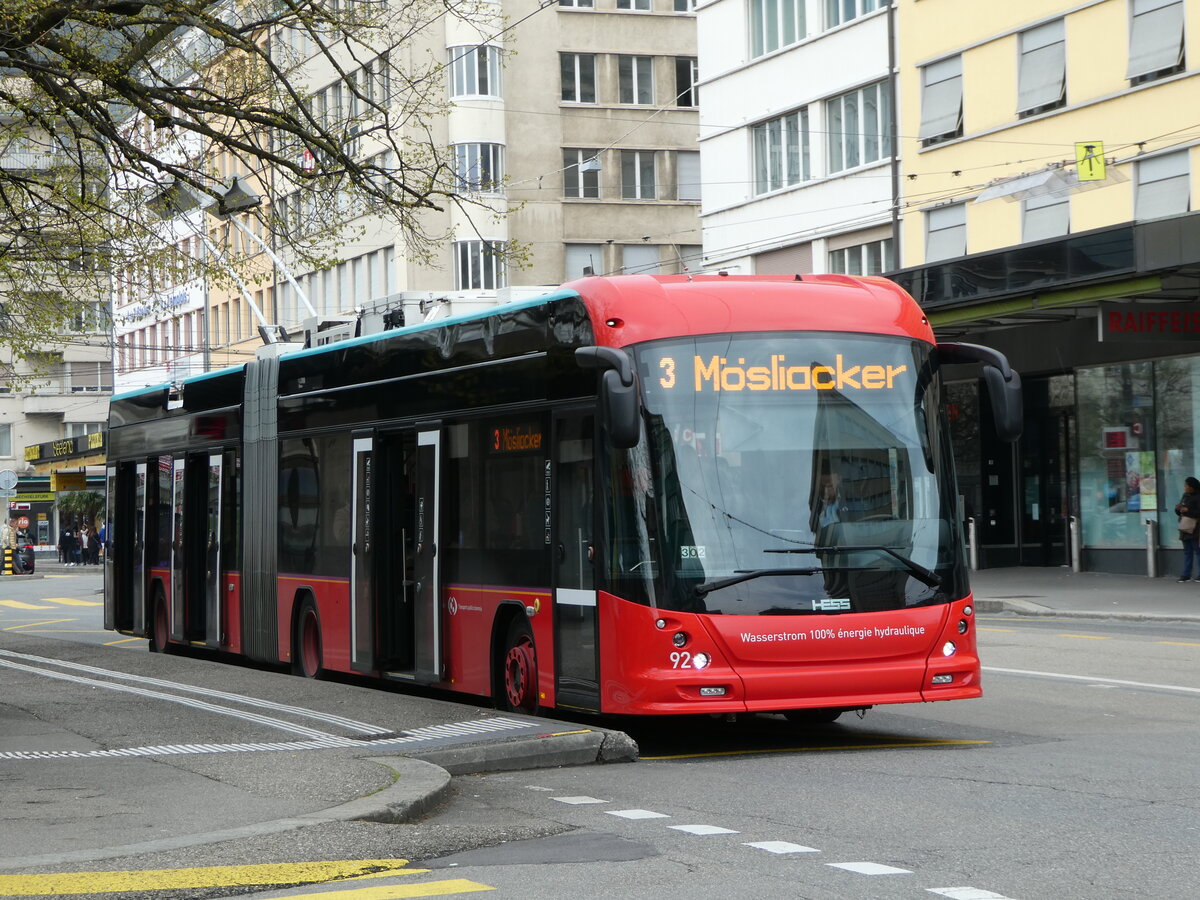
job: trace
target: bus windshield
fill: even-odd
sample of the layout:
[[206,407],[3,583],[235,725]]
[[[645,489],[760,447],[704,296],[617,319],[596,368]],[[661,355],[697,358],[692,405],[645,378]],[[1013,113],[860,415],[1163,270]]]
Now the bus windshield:
[[616,593],[665,609],[728,615],[803,615],[892,610],[962,598],[966,589],[950,452],[939,414],[939,391],[928,344],[907,339],[864,335],[793,333],[707,336],[642,344],[635,351],[644,402],[645,435],[638,447],[614,456],[607,574]]

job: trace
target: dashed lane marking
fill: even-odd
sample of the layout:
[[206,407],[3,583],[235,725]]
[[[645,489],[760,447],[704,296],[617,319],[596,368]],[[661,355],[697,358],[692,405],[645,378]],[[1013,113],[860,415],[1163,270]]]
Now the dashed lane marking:
[[602,804],[606,803],[607,801],[588,796],[566,796],[550,798],[556,801],[569,805],[579,805]]
[[219,887],[261,887],[275,885],[320,884],[354,878],[425,874],[431,870],[407,868],[410,861],[403,859],[358,860],[203,867],[135,871],[79,872],[48,874],[0,875],[0,896],[65,896],[93,893],[113,893],[143,891],[188,890]]
[[663,818],[669,818],[669,815],[648,810],[642,809],[627,809],[629,810],[610,811],[606,811],[606,814],[632,820],[639,820]]
[[667,826],[671,829],[699,836],[706,836],[728,834],[738,834],[738,831],[721,827],[703,824],[693,824],[691,825],[675,825]]
[[858,874],[875,876],[882,875],[913,874],[911,870],[870,862],[847,862],[845,863],[827,863],[826,865],[834,868],[838,868]]
[[1200,643],[1186,642],[1162,641],[1156,642],[1162,645],[1196,647],[1200,647]]
[[1110,636],[1075,634],[1059,634],[1058,637],[1095,640],[1111,640]]
[[785,841],[762,841],[758,842],[747,842],[743,845],[777,854],[804,853],[820,853],[818,849]]
[[928,892],[936,894],[955,900],[1012,900],[1005,896],[994,892],[967,886],[967,887],[933,888],[927,889]]
[[1094,676],[1078,675],[1031,670],[1025,670],[986,666],[981,670],[987,672],[1079,681],[1157,690],[1176,691],[1185,693],[1200,694],[1200,688],[1177,685],[1150,683]]

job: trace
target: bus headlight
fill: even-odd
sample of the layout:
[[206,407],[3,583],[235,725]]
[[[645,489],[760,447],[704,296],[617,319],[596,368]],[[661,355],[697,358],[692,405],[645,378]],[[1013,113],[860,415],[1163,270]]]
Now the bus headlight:
[[952,641],[947,641],[942,648],[943,655],[947,657],[953,656],[957,650],[956,644]]
[[692,664],[695,669],[702,669],[707,668],[711,661],[709,655],[703,652],[698,652],[692,656]]

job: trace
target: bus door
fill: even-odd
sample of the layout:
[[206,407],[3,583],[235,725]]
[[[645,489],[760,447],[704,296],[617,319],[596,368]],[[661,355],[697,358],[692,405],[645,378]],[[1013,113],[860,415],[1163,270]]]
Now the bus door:
[[599,711],[597,625],[597,595],[594,576],[594,415],[590,412],[573,411],[555,415],[553,426],[553,451],[554,469],[546,476],[553,481],[547,488],[552,495],[552,541],[554,552],[554,613],[558,705]]
[[356,434],[353,439],[351,485],[353,503],[350,540],[352,557],[350,570],[351,618],[351,667],[356,671],[368,673],[375,669],[375,585],[374,581],[376,480],[377,476],[375,438],[370,434]]
[[205,639],[209,646],[217,646],[221,644],[224,629],[223,606],[225,571],[228,567],[229,556],[225,552],[225,537],[231,532],[229,520],[236,512],[227,502],[229,491],[228,483],[234,473],[228,468],[225,456],[218,452],[208,456],[205,539],[204,586],[204,599],[206,626]]
[[414,631],[416,576],[417,519],[416,514],[418,452],[416,431],[410,431],[380,435],[377,442],[375,493],[375,545],[387,549],[375,556],[373,574],[374,582],[377,665],[391,677],[414,678]]
[[170,497],[170,531],[171,639],[178,641],[198,640],[207,637],[205,576],[208,539],[210,458],[205,454],[174,458],[172,465]]
[[[146,634],[147,624],[146,610],[147,548],[148,506],[149,500],[148,463],[138,463],[134,469],[131,515],[123,527],[118,524],[119,533],[111,538],[129,546],[123,551],[118,544],[117,564],[127,564],[129,568],[129,579],[128,584],[132,609],[132,631],[137,634]],[[119,508],[113,515],[120,513]]]
[[146,466],[124,463],[107,469],[106,544],[104,551],[105,629],[128,631],[142,628],[144,624],[142,566],[141,552],[142,540],[139,529],[144,521],[145,483]]
[[415,545],[414,549],[412,594],[415,653],[415,677],[421,681],[433,682],[441,680],[444,669],[442,638],[439,542],[440,510],[441,423],[426,423],[418,426],[416,438],[416,486],[413,515]]

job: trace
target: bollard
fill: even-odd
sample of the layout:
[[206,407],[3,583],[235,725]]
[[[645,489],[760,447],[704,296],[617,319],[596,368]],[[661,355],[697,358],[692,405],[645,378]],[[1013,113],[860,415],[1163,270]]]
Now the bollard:
[[1068,532],[1069,536],[1071,568],[1073,573],[1078,573],[1082,572],[1081,553],[1080,526],[1077,516],[1071,515],[1069,518]]
[[1147,575],[1152,578],[1157,577],[1157,521],[1154,519],[1145,519],[1146,533]]
[[3,548],[3,560],[2,569],[0,569],[0,574],[5,575],[13,575],[13,550],[10,548]]
[[978,562],[977,523],[974,517],[967,518],[968,528],[968,538],[969,560],[970,570],[977,571],[979,567]]

